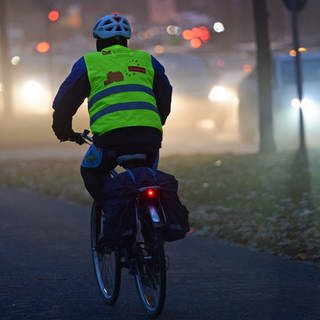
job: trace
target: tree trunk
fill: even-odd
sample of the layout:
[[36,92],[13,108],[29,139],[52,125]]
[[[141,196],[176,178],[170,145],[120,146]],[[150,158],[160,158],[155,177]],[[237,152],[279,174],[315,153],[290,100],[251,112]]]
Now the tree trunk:
[[6,119],[12,115],[12,100],[11,77],[11,69],[9,55],[9,48],[7,26],[7,0],[0,0],[0,40],[1,44],[0,48],[1,52],[0,51],[1,61],[1,78],[0,82],[2,82],[3,107],[3,115]]
[[254,15],[255,32],[257,52],[257,69],[258,91],[259,115],[260,146],[259,150],[261,153],[270,152],[275,152],[276,149],[273,132],[272,98],[272,62],[268,32],[268,16],[266,0],[252,0]]

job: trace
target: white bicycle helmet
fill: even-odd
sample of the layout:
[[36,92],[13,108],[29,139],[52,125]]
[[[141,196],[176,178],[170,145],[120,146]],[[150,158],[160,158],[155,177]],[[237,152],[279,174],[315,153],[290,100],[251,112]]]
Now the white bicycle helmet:
[[127,19],[124,17],[118,14],[114,14],[110,15],[107,15],[98,20],[96,24],[93,29],[93,34],[94,38],[99,39],[108,39],[117,36],[122,36],[128,40],[131,36],[131,28],[129,23]]

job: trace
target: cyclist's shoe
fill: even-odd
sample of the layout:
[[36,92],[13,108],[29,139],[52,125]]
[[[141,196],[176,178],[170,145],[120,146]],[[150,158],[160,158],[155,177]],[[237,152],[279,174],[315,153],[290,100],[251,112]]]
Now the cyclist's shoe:
[[113,241],[103,236],[98,239],[95,249],[98,253],[106,253],[114,248],[114,244]]

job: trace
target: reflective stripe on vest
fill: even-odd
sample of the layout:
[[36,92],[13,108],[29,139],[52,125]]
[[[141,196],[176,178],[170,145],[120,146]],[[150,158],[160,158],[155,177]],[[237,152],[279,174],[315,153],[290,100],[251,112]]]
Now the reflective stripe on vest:
[[104,109],[103,109],[95,114],[90,120],[90,125],[92,125],[96,120],[109,113],[120,111],[137,110],[149,110],[158,113],[158,111],[156,107],[151,104],[143,102],[129,102],[127,103],[123,103],[111,105]]
[[86,64],[91,91],[88,99],[88,105],[91,131],[95,134],[102,134],[114,129],[133,126],[146,126],[153,127],[162,131],[161,121],[153,91],[153,82],[154,72],[150,55],[144,51],[134,50],[117,45],[102,50],[102,52],[95,52],[84,55]]
[[152,96],[154,97],[154,93],[153,90],[147,87],[142,85],[133,84],[129,84],[127,85],[119,85],[114,87],[108,88],[104,90],[99,92],[91,98],[91,99],[88,103],[88,108],[90,109],[92,105],[99,100],[103,98],[116,93],[134,91],[139,91],[147,93]]

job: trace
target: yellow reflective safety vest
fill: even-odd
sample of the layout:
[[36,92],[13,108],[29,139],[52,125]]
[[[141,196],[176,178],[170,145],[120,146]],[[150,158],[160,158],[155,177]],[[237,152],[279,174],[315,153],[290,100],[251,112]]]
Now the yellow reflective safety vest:
[[115,45],[106,48],[99,52],[92,52],[84,55],[90,87],[90,94],[88,98],[88,107],[90,118],[90,126],[93,134],[100,135],[119,128],[137,126],[144,126],[156,128],[162,131],[161,120],[154,95],[153,88],[154,70],[152,64],[152,56],[146,52],[138,50],[134,50],[120,45]]

